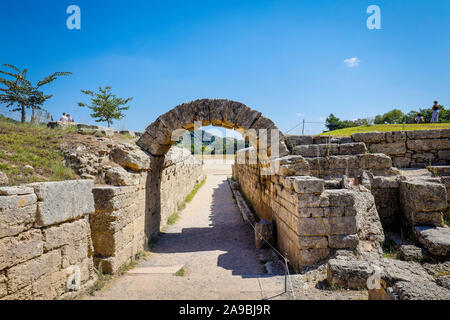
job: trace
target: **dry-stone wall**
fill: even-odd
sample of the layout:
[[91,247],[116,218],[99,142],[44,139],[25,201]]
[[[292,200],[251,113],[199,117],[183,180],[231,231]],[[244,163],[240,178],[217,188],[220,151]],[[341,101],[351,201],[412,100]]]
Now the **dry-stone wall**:
[[241,190],[259,218],[272,222],[280,250],[285,253],[294,267],[300,269],[333,256],[339,249],[356,249],[357,256],[380,259],[380,244],[384,239],[384,230],[405,231],[408,236],[438,259],[445,259],[450,253],[449,229],[441,227],[446,213],[449,209],[447,179],[449,175],[445,167],[430,168],[431,172],[442,177],[406,175],[392,165],[404,158],[409,158],[407,166],[425,166],[424,156],[439,164],[448,163],[449,137],[450,130],[432,130],[427,132],[378,132],[355,134],[351,137],[339,138],[316,136],[287,136],[286,144],[291,154],[271,161],[275,170],[273,175],[264,175],[256,154],[252,148],[239,151],[233,169],[233,178],[240,183]]
[[170,149],[164,160],[162,170],[155,173],[150,170],[153,166],[137,160],[137,150],[133,151],[135,158],[126,153],[115,159],[129,170],[119,169],[134,177],[126,184],[123,179],[110,179],[117,185],[96,185],[93,190],[95,202],[95,213],[90,216],[93,243],[95,251],[95,265],[97,266],[101,263],[103,272],[114,273],[122,266],[127,263],[138,253],[143,250],[149,237],[157,233],[166,225],[168,217],[177,211],[180,205],[193,188],[202,179],[202,165],[187,150],[174,147]]
[[393,165],[400,168],[419,167],[424,167],[433,164],[441,164],[446,165],[450,164],[450,129],[443,129],[439,130],[428,130],[406,131],[359,133],[352,134],[352,139],[356,142],[364,142],[367,146],[369,151],[373,153],[384,153],[392,158]]
[[39,183],[16,187],[0,187],[0,299],[53,299],[71,296],[93,284],[96,275],[93,269],[91,231],[89,223],[89,214],[94,213],[94,200],[92,194],[93,182],[89,180]]
[[[276,175],[260,175],[259,166],[255,164],[237,162],[233,167],[233,178],[240,182],[241,190],[254,209],[259,218],[272,222],[276,226],[277,244],[282,253],[288,257],[291,264],[297,271],[327,258],[337,249],[351,249],[362,248],[361,244],[366,242],[370,243],[370,250],[379,251],[380,247],[379,243],[384,240],[383,230],[375,206],[374,198],[366,187],[336,189],[330,190],[325,189],[326,181],[311,174],[309,162],[299,155],[293,155],[278,159],[279,169]],[[254,157],[253,148],[239,151],[238,158],[250,160]]]

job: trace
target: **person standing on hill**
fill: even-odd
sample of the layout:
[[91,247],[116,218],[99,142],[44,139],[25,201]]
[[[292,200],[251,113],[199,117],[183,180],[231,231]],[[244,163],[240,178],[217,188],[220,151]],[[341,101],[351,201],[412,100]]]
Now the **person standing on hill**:
[[432,117],[430,122],[433,123],[438,123],[439,108],[438,101],[434,101],[434,104],[432,108]]

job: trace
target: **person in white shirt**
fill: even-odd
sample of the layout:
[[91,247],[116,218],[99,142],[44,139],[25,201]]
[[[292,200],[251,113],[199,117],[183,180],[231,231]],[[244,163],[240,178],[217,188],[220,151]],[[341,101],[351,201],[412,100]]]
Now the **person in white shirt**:
[[63,111],[63,113],[59,121],[65,123],[69,121],[69,120],[65,113]]

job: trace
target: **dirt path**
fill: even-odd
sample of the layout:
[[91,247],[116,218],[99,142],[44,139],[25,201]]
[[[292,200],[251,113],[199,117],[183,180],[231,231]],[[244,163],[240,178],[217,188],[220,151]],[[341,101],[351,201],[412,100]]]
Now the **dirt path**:
[[[284,298],[278,295],[284,291],[284,277],[264,274],[263,264],[261,262],[261,251],[256,251],[254,247],[253,234],[248,226],[244,223],[236,206],[226,179],[227,175],[209,174],[205,184],[181,214],[179,221],[174,225],[167,228],[153,248],[151,256],[125,275],[114,280],[92,298],[97,299],[261,299],[273,297]],[[183,266],[187,269],[185,276],[177,276],[173,274]]]
[[[243,221],[237,208],[227,181],[231,170],[229,165],[211,163],[206,166],[207,181],[194,198],[184,209],[178,222],[165,230],[153,248],[149,258],[127,273],[108,282],[104,289],[91,296],[83,297],[89,299],[146,299],[151,300],[162,299],[166,300],[181,299],[205,300],[230,299],[287,299],[340,300],[367,299],[367,290],[329,290],[326,286],[326,265],[320,265],[302,274],[292,274],[288,283],[288,292],[284,293],[285,286],[284,269],[276,264],[266,273],[264,262],[270,260],[273,254],[269,249],[255,250],[253,232]],[[174,275],[182,267],[186,267],[186,273],[183,277]]]

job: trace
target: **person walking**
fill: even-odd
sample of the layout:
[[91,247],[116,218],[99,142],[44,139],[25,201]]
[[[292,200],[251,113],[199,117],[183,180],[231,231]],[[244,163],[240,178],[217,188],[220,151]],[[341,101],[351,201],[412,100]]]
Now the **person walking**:
[[438,101],[434,101],[434,104],[432,108],[432,117],[430,122],[433,123],[438,123],[439,108]]

